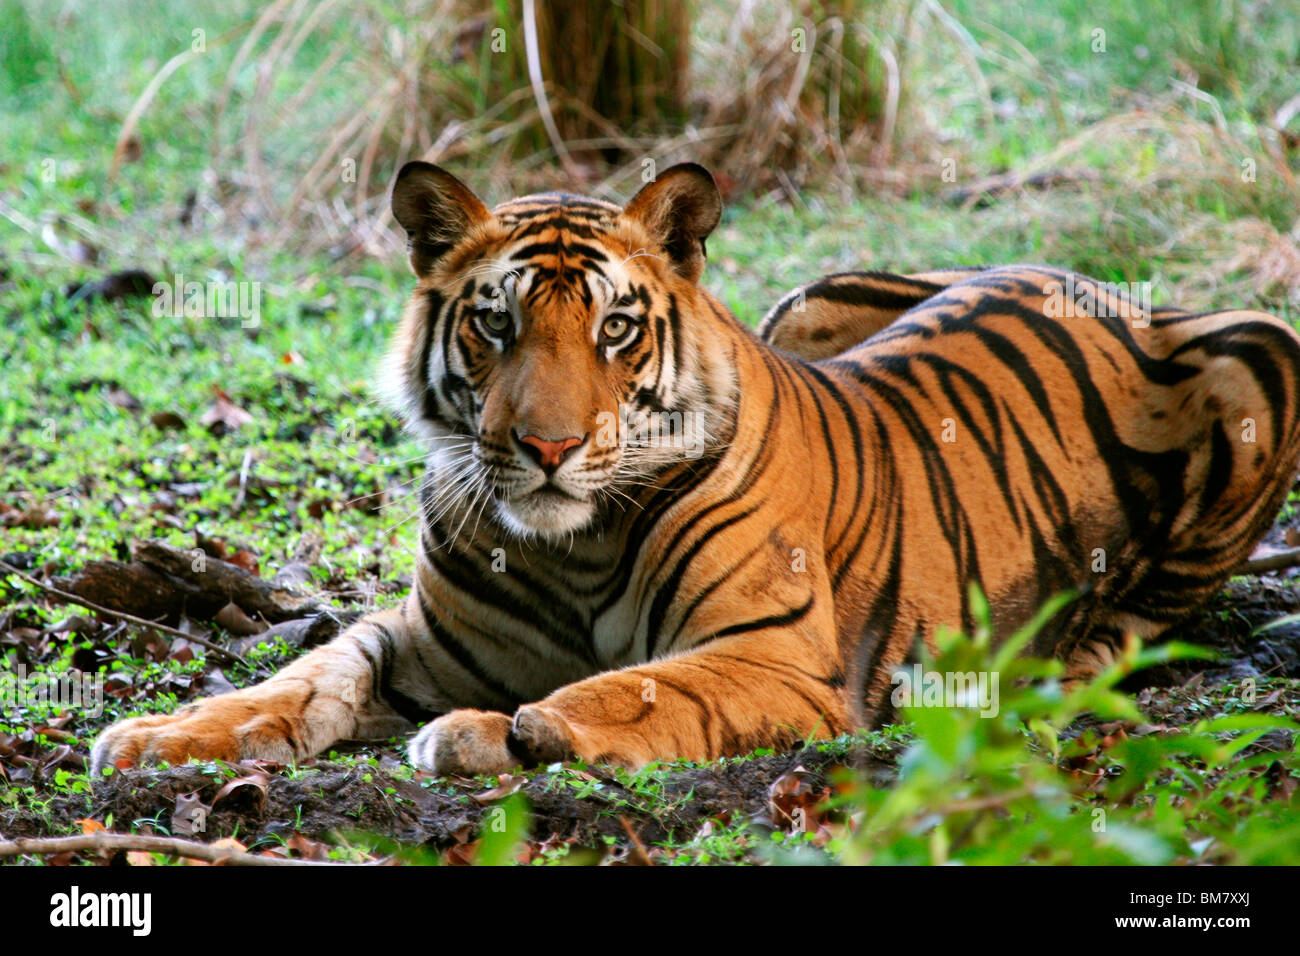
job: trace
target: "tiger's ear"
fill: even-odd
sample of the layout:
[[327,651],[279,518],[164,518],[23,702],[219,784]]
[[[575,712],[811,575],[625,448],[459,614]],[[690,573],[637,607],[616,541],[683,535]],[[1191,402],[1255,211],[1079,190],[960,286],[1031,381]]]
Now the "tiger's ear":
[[474,225],[491,220],[491,213],[469,188],[448,172],[428,162],[414,161],[406,163],[399,172],[393,188],[391,206],[395,218],[407,233],[411,266],[418,276],[426,276],[448,251],[464,238]]
[[705,263],[705,239],[718,224],[722,208],[721,196],[710,173],[698,164],[684,163],[670,167],[639,191],[624,209],[624,216],[637,221],[646,229],[667,255],[675,270],[693,283],[699,279]]

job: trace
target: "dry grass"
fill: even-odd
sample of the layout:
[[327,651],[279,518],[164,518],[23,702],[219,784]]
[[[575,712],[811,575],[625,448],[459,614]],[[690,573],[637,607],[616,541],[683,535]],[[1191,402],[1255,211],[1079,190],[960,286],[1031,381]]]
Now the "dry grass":
[[[1225,287],[1271,304],[1300,304],[1300,258],[1294,214],[1300,194],[1292,168],[1297,139],[1284,130],[1300,105],[1297,97],[1255,124],[1227,123],[1222,108],[1189,74],[1156,100],[1121,93],[1118,114],[1084,122],[1061,103],[1060,80],[1013,37],[983,21],[960,22],[937,0],[745,0],[737,5],[650,0],[617,8],[594,2],[585,27],[574,6],[536,0],[540,57],[530,66],[521,0],[410,0],[391,21],[376,7],[333,0],[277,0],[223,40],[230,65],[210,103],[212,155],[198,202],[254,261],[262,251],[327,254],[339,263],[400,255],[405,241],[387,212],[387,187],[402,162],[420,157],[455,169],[490,201],[556,185],[557,165],[572,189],[621,200],[640,186],[649,158],[657,168],[690,158],[713,168],[727,197],[803,204],[802,190],[843,198],[950,193],[939,174],[943,161],[957,161],[969,203],[979,200],[978,175],[1002,177],[987,227],[1041,226],[1043,252],[1079,269],[1100,272],[1124,261],[1130,278],[1152,278],[1189,307],[1221,300]],[[1039,112],[1051,145],[1015,163],[1010,180],[980,152],[1015,99]],[[564,35],[563,57],[546,41]],[[952,117],[960,111],[967,119],[955,134]],[[1254,165],[1254,182],[1243,176],[1245,161]],[[147,90],[130,123],[149,105]],[[681,27],[691,12],[689,42]]]
[[[1280,135],[1266,125],[1234,131],[1213,110],[1211,119],[1197,119],[1173,98],[1144,110],[1122,113],[1092,125],[1031,162],[1025,172],[1051,169],[1083,158],[1099,175],[1100,183],[1085,187],[1107,199],[1096,208],[1097,218],[1072,214],[1078,207],[1057,193],[1045,195],[1040,213],[1047,229],[1073,233],[1077,245],[1114,259],[1118,242],[1140,278],[1153,278],[1143,265],[1157,259],[1161,262],[1159,278],[1171,299],[1188,308],[1208,307],[1229,297],[1242,301],[1258,300],[1273,307],[1300,306],[1300,219],[1282,223],[1284,233],[1271,221],[1279,210],[1300,210],[1300,188],[1288,165]],[[1145,147],[1135,153],[1135,142]]]
[[[202,203],[222,214],[252,252],[263,246],[340,256],[389,253],[402,244],[386,209],[386,189],[400,163],[420,157],[461,171],[489,196],[498,198],[554,183],[554,167],[563,164],[574,188],[618,199],[640,186],[648,158],[659,168],[689,158],[718,169],[723,190],[732,195],[776,191],[793,197],[807,181],[830,182],[846,194],[864,183],[903,190],[911,179],[897,157],[907,66],[894,38],[907,35],[928,5],[904,0],[806,0],[800,7],[772,0],[700,7],[692,32],[685,32],[688,6],[667,0],[600,10],[584,28],[573,7],[538,0],[541,84],[530,83],[526,33],[515,4],[488,0],[412,0],[397,25],[372,8],[332,1],[275,0],[243,28],[224,83],[211,102],[212,163]],[[309,72],[294,61],[323,44],[329,53]],[[562,57],[545,40],[563,31]],[[549,110],[560,141],[545,128]]]

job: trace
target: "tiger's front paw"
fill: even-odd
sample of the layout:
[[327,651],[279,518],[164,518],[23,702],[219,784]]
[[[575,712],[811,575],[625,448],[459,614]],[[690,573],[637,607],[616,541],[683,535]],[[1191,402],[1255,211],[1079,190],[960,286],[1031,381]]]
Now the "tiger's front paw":
[[570,759],[574,756],[574,738],[570,727],[563,717],[543,705],[534,704],[521,707],[515,714],[509,744],[514,751],[524,757],[529,763],[543,764]]
[[420,729],[407,748],[410,762],[419,769],[440,775],[472,776],[478,774],[496,774],[508,770],[521,762],[508,748],[507,739],[511,726],[511,717],[503,713],[466,709],[459,709],[438,717]]
[[408,750],[410,760],[416,767],[440,775],[471,776],[479,774],[498,774],[520,765],[530,765],[564,759],[571,755],[570,733],[562,718],[552,715],[535,705],[521,707],[513,718],[503,713],[465,709],[453,711],[434,720],[421,729],[412,740]]
[[212,721],[180,714],[131,718],[115,724],[98,737],[92,749],[91,760],[92,779],[98,778],[106,767],[123,768],[139,765],[162,763],[179,764],[191,760],[240,760],[240,746],[233,729]]
[[178,764],[191,761],[258,759],[287,765],[308,751],[300,752],[311,730],[302,716],[303,699],[307,692],[303,687],[269,688],[265,685],[190,703],[173,714],[136,717],[119,722],[100,735],[92,748],[91,773],[96,779],[105,767],[125,768],[130,766],[161,763]]

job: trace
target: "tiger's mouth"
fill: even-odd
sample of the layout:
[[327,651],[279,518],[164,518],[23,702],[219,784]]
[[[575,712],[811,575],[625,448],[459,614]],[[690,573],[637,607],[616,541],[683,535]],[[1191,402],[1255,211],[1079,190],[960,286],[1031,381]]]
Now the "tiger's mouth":
[[563,500],[582,501],[583,499],[552,482],[548,483],[529,493],[534,496],[538,496],[542,500],[546,500],[549,498],[553,500]]
[[583,502],[587,499],[563,487],[551,478],[536,488],[521,492],[513,493],[499,487],[493,487],[492,494],[494,499],[500,503],[517,503],[521,501],[530,499],[539,503],[550,501],[558,502],[571,501]]
[[507,489],[493,488],[493,497],[497,516],[507,529],[524,538],[539,537],[546,539],[558,539],[583,530],[591,524],[597,511],[594,501],[566,488],[552,478],[526,491],[511,493]]

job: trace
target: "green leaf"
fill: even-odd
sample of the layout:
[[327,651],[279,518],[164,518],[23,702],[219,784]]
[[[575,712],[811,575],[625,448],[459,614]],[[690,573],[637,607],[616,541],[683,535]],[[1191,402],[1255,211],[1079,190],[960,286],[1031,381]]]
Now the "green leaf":
[[475,858],[475,865],[494,866],[514,865],[522,849],[529,831],[531,816],[526,798],[520,793],[515,793],[487,809],[482,818],[482,828],[480,832],[480,845]]

